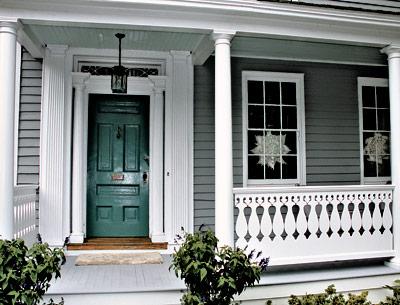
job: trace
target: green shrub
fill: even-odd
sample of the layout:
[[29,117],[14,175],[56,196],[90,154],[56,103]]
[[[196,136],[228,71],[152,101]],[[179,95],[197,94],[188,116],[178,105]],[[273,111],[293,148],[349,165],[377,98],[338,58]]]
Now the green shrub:
[[62,249],[56,249],[52,250],[47,244],[34,244],[29,250],[25,245],[23,240],[0,240],[0,304],[15,305],[37,305],[41,301],[43,296],[51,284],[49,284],[54,274],[56,278],[60,277],[60,272],[61,264],[66,260]]
[[393,294],[392,296],[388,296],[385,300],[380,302],[379,304],[382,305],[400,305],[400,280],[396,280],[394,283],[394,285],[390,286],[388,285],[384,287],[387,288],[391,290]]
[[325,291],[325,293],[317,294],[313,294],[302,296],[297,296],[291,295],[288,301],[288,305],[372,305],[367,299],[368,293],[369,292],[365,291],[358,295],[353,294],[349,294],[347,300],[342,293],[338,294],[337,295],[336,290],[334,285],[329,285]]
[[262,259],[259,264],[251,262],[255,252],[252,252],[248,257],[242,249],[234,250],[229,247],[222,247],[220,250],[217,246],[218,240],[212,231],[209,230],[205,232],[197,232],[193,234],[185,234],[183,238],[178,237],[184,240],[180,248],[173,255],[173,260],[170,268],[173,268],[177,277],[183,279],[188,289],[181,300],[182,304],[187,305],[229,305],[233,299],[234,295],[242,293],[246,287],[251,286],[260,279],[261,272],[266,268],[268,261]]

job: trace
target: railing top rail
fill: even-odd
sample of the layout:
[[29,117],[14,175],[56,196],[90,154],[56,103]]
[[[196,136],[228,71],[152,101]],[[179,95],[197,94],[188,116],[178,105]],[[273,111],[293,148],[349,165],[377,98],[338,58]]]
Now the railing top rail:
[[247,194],[258,194],[285,193],[302,193],[325,192],[346,192],[369,191],[393,191],[394,185],[339,185],[335,186],[307,186],[271,187],[253,187],[237,188],[233,188],[234,195]]

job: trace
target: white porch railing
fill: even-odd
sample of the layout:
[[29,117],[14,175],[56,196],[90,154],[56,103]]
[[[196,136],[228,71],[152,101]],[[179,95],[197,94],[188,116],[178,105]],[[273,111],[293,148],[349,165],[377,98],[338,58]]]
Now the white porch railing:
[[243,249],[247,246],[248,251],[253,249],[262,251],[264,257],[270,257],[270,265],[280,265],[317,262],[384,257],[394,256],[393,246],[392,219],[391,207],[393,186],[359,186],[264,188],[234,188],[235,207],[239,210],[235,226],[237,237],[236,246]]
[[14,238],[19,238],[24,239],[25,243],[30,247],[36,240],[37,234],[38,232],[36,224],[36,209],[37,193],[36,195],[37,186],[27,186],[16,186],[14,189]]

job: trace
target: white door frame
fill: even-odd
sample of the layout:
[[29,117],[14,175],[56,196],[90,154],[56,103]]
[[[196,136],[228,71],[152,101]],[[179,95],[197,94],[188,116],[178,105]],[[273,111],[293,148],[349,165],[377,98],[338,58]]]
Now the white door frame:
[[[83,237],[86,233],[87,181],[87,160],[88,138],[88,116],[89,94],[112,94],[110,86],[111,76],[93,76],[86,73],[72,72],[72,82],[75,89],[74,112],[74,134],[83,137],[83,145],[77,145],[74,139],[73,156],[73,171],[72,175],[73,179],[77,179],[78,183],[73,180],[72,187],[72,221],[73,231],[71,235],[71,242],[83,242]],[[163,93],[166,87],[166,76],[152,76],[147,78],[141,78],[129,77],[127,95],[146,95],[150,97],[150,108],[149,139],[150,143],[149,186],[149,233],[153,242],[158,242],[165,241],[165,235],[163,231],[164,216],[163,205],[163,145],[164,141],[163,136],[163,118],[164,106]],[[80,89],[84,94],[76,94]],[[79,122],[79,118],[83,118],[83,122]]]

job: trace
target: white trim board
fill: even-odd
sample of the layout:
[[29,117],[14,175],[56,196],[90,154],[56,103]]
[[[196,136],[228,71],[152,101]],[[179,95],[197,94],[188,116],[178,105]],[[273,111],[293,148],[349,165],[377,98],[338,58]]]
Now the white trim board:
[[14,128],[14,185],[17,185],[18,181],[18,157],[19,135],[19,120],[20,116],[19,112],[20,108],[20,88],[21,84],[22,52],[22,46],[17,41],[16,52],[16,62],[15,85],[15,102],[14,107],[15,105]]

